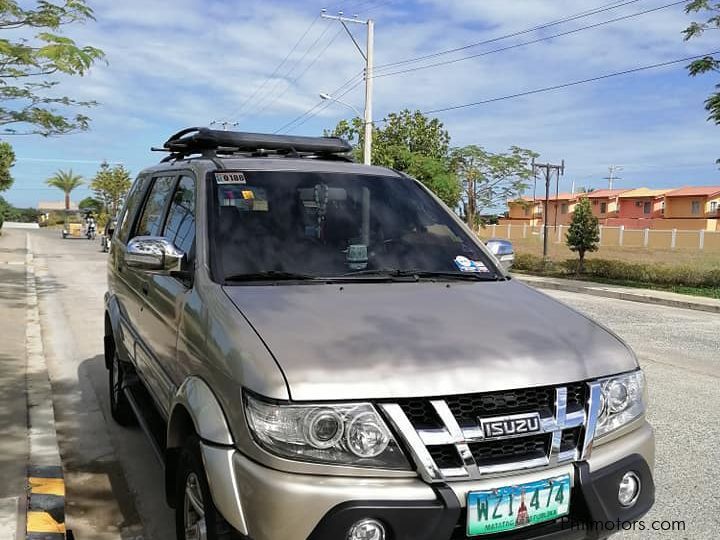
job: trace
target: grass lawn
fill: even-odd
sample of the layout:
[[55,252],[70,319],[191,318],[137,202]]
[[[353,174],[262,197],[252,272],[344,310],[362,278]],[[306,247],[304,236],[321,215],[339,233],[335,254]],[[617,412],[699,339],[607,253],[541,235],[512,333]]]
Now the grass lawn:
[[586,258],[589,262],[586,274],[578,278],[565,261],[577,259],[577,254],[570,251],[564,243],[549,242],[548,247],[550,263],[544,271],[542,265],[542,243],[540,237],[534,236],[527,238],[516,238],[512,240],[517,255],[516,264],[516,271],[561,278],[578,279],[609,284],[668,291],[678,293],[720,299],[720,253],[713,251],[701,251],[697,249],[663,249],[635,247],[609,247],[601,246],[597,252],[587,254]]
[[[619,260],[631,263],[660,264],[664,266],[688,265],[707,270],[720,269],[720,252],[709,252],[692,249],[678,249],[674,250],[662,249],[654,249],[631,247],[626,248],[601,246],[597,252],[587,254],[587,259],[600,259]],[[542,243],[539,237],[521,239],[511,239],[517,253],[526,253],[542,257]],[[571,252],[564,243],[558,244],[551,241],[548,246],[549,258],[555,262],[578,257],[575,253]]]

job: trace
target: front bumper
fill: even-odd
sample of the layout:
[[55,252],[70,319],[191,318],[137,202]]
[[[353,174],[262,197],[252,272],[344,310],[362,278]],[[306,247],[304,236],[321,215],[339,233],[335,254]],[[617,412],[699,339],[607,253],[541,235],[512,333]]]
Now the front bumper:
[[[528,527],[511,533],[474,537],[493,540],[605,538],[615,531],[607,524],[640,519],[654,504],[654,485],[652,475],[654,463],[654,435],[650,426],[646,423],[631,433],[595,448],[589,460],[557,467],[476,481],[458,482],[430,486],[418,478],[371,478],[299,475],[268,469],[235,452],[229,462],[237,496],[231,497],[238,503],[243,520],[241,532],[253,540],[343,540],[354,522],[367,517],[382,520],[388,531],[388,540],[465,540],[465,500],[468,492],[524,482],[570,473],[573,484],[570,515],[560,520]],[[616,500],[619,478],[630,469],[640,476],[642,488],[638,501],[629,509],[622,508]],[[228,493],[216,493],[211,477],[211,489],[217,504],[219,498],[228,503]],[[217,506],[229,518],[226,504]],[[207,471],[210,477],[219,472]]]

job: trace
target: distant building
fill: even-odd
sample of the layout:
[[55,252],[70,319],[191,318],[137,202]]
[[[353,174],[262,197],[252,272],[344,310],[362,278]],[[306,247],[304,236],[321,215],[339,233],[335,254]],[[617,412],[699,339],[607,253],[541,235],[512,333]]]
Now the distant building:
[[[40,212],[44,212],[65,211],[65,201],[39,201],[37,208]],[[69,211],[78,211],[79,208],[77,203],[71,202]]]
[[[720,186],[700,186],[675,189],[650,189],[645,187],[630,189],[602,189],[586,193],[569,194],[565,193],[550,196],[548,203],[548,226],[560,225],[566,226],[571,223],[577,201],[582,197],[587,197],[591,202],[592,212],[599,220],[600,225],[630,229],[686,230],[693,231],[701,230],[720,231]],[[543,223],[544,197],[522,197],[508,201],[508,215],[499,221],[504,224],[525,225],[534,228],[541,227]]]
[[657,189],[651,189],[643,187],[626,191],[618,196],[619,202],[618,213],[617,217],[620,219],[645,219],[662,218],[664,209],[664,195],[669,190]]
[[622,194],[631,190],[625,189],[601,189],[583,194],[578,194],[578,196],[586,196],[591,202],[592,214],[600,220],[600,224],[605,224],[606,219],[617,217],[619,204],[618,203],[618,197]]

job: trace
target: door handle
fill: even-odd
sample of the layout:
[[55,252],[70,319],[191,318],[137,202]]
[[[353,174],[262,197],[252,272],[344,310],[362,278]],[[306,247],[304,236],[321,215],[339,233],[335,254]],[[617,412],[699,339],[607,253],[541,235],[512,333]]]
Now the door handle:
[[143,294],[147,296],[149,291],[149,287],[147,282],[143,282],[141,287],[142,289]]

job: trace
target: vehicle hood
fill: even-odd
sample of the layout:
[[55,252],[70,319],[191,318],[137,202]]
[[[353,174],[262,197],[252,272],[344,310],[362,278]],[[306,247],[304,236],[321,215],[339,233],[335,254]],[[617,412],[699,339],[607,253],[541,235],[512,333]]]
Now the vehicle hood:
[[226,286],[225,291],[256,331],[276,360],[285,377],[293,400],[369,399],[448,395],[557,384],[605,376],[633,369],[638,365],[634,355],[616,336],[576,311],[525,285],[512,280],[501,282],[440,282],[253,286]]

